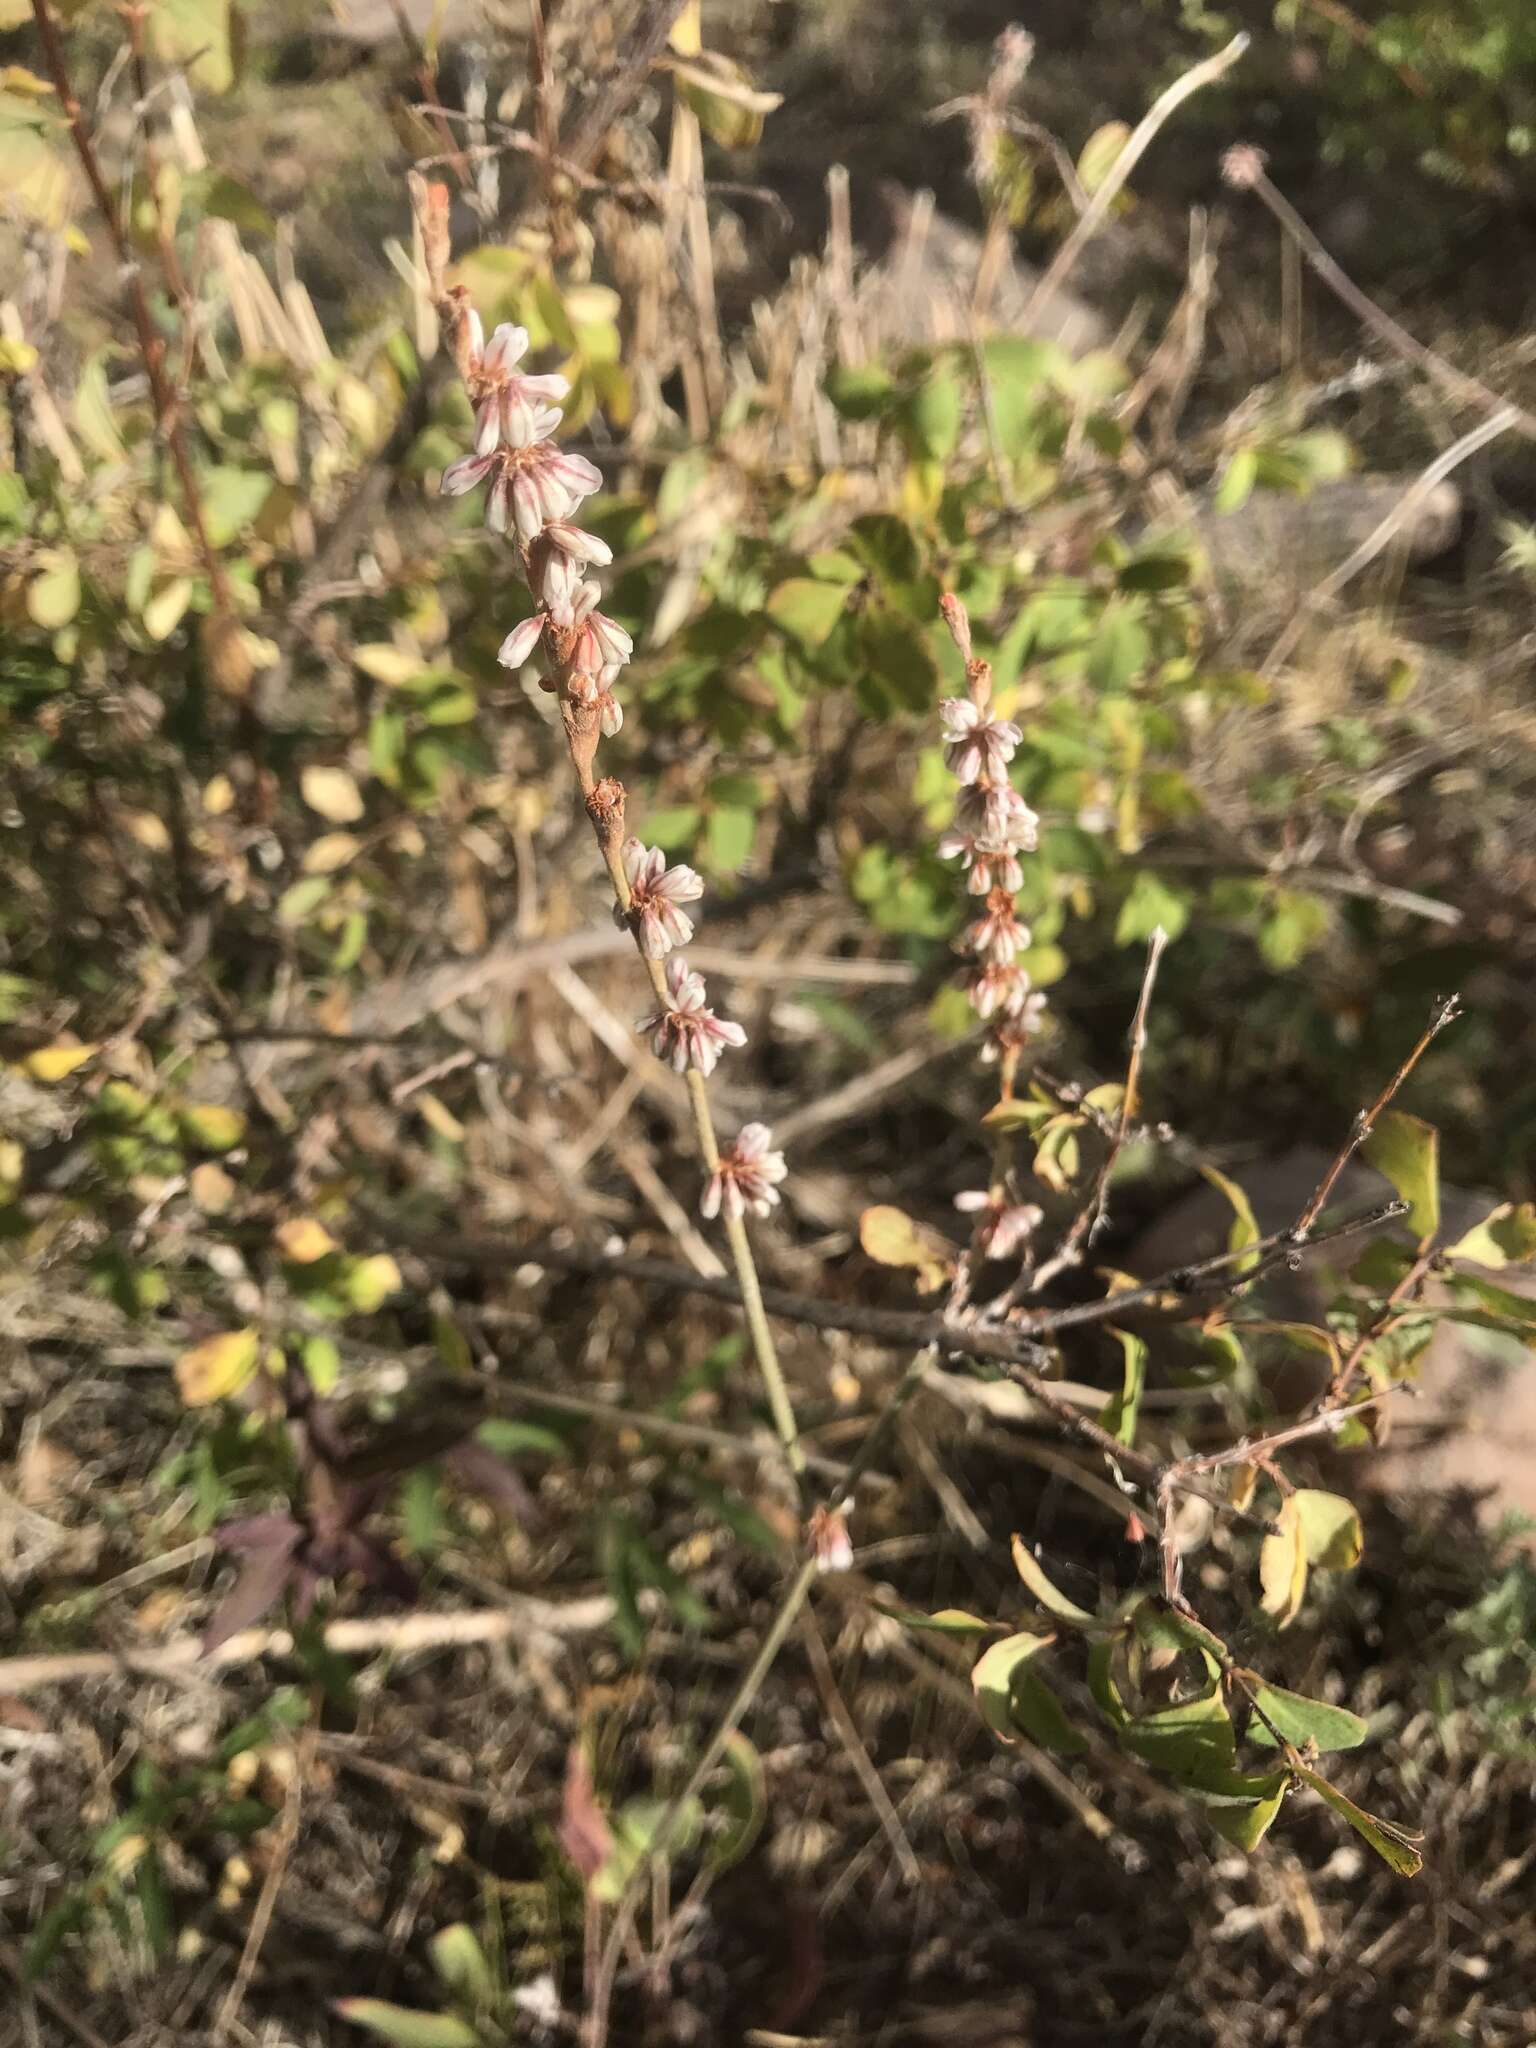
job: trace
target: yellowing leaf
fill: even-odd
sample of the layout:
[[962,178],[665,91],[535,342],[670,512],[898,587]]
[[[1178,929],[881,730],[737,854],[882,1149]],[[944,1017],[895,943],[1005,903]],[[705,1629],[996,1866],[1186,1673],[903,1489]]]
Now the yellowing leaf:
[[58,631],[72,621],[80,606],[82,592],[78,564],[73,554],[66,549],[45,550],[38,559],[48,566],[28,585],[26,601],[28,615],[36,625],[48,631]]
[[1417,1875],[1424,1865],[1417,1845],[1424,1840],[1422,1834],[1405,1830],[1362,1809],[1315,1771],[1306,1767],[1296,1767],[1295,1776],[1312,1787],[1373,1849],[1398,1874],[1410,1877]]
[[322,1224],[315,1218],[295,1218],[284,1222],[274,1231],[274,1240],[284,1257],[296,1264],[305,1265],[315,1263],[338,1249],[336,1241]]
[[[1205,1178],[1224,1195],[1234,1211],[1234,1220],[1229,1232],[1227,1248],[1228,1252],[1240,1252],[1257,1243],[1261,1235],[1248,1196],[1239,1185],[1213,1166],[1201,1168]],[[1240,1274],[1249,1271],[1257,1261],[1258,1254],[1236,1261],[1234,1271]]]
[[434,1093],[424,1091],[416,1097],[416,1107],[423,1119],[435,1133],[454,1143],[461,1143],[466,1136],[465,1126]]
[[193,1200],[207,1214],[220,1214],[228,1209],[237,1191],[235,1181],[217,1163],[206,1161],[194,1168],[189,1178],[189,1187]]
[[227,813],[233,805],[235,792],[232,781],[227,775],[220,773],[212,777],[205,786],[202,793],[203,808],[209,816],[218,816]]
[[187,1406],[199,1406],[230,1397],[244,1385],[256,1370],[261,1343],[257,1331],[250,1327],[214,1336],[183,1353],[176,1361],[174,1371],[182,1399]]
[[343,1281],[343,1289],[353,1306],[365,1313],[375,1312],[389,1296],[399,1291],[402,1285],[401,1275],[394,1259],[385,1253],[355,1261]]
[[914,1221],[901,1210],[889,1205],[876,1205],[862,1212],[859,1229],[860,1244],[868,1256],[884,1266],[915,1268],[917,1275],[916,1284],[920,1292],[932,1292],[944,1285],[953,1270],[957,1254],[954,1246],[935,1230]]
[[764,607],[768,617],[784,632],[810,650],[818,649],[829,637],[842,615],[848,600],[848,588],[844,584],[801,577],[788,579],[770,592]]
[[327,875],[346,865],[361,850],[361,842],[352,833],[336,832],[324,835],[312,843],[303,857],[302,865],[306,874]]
[[1078,162],[1078,176],[1085,192],[1091,195],[1102,185],[1119,158],[1130,133],[1128,126],[1122,121],[1112,121],[1100,127],[1086,142]]
[[1260,1551],[1261,1605],[1281,1629],[1288,1626],[1300,1610],[1306,1589],[1308,1560],[1296,1498],[1294,1494],[1286,1499],[1276,1520],[1276,1531],[1265,1538]]
[[1308,1560],[1312,1565],[1329,1570],[1347,1570],[1357,1566],[1363,1552],[1363,1532],[1359,1515],[1353,1504],[1343,1496],[1321,1490],[1304,1488],[1296,1491],[1290,1498],[1296,1512]]
[[93,1057],[99,1049],[98,1044],[68,1044],[60,1043],[34,1050],[19,1063],[30,1078],[45,1085],[54,1084],[66,1078]]
[[1515,1205],[1506,1203],[1496,1208],[1475,1227],[1448,1249],[1447,1257],[1463,1259],[1494,1269],[1527,1262],[1536,1256],[1536,1204],[1526,1203]]
[[300,781],[302,795],[309,807],[332,824],[354,823],[363,816],[364,808],[362,797],[352,776],[342,768],[313,765],[302,770]]
[[178,577],[167,583],[145,603],[141,617],[145,630],[153,641],[162,642],[173,632],[186,612],[193,593],[193,583],[191,577]]
[[220,1104],[184,1105],[177,1113],[177,1122],[185,1141],[207,1151],[225,1152],[239,1144],[246,1131],[246,1119],[240,1112]]
[[148,811],[129,811],[124,814],[124,822],[131,836],[148,850],[156,852],[169,851],[171,844],[170,834],[164,822],[156,813]]
[[421,655],[405,652],[391,643],[365,643],[354,648],[352,658],[355,665],[370,677],[390,687],[399,687],[407,684],[423,671],[424,665]]

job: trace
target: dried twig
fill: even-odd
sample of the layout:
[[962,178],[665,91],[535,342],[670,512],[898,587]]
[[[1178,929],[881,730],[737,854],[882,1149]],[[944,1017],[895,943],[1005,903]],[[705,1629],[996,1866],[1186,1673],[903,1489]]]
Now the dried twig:
[[1249,46],[1250,36],[1242,31],[1222,50],[1192,68],[1160,95],[1127,140],[1118,157],[1040,279],[1020,314],[1018,326],[1027,333],[1064,283],[1090,240],[1097,234],[1126,181],[1166,121],[1190,97],[1225,74],[1239,60]]

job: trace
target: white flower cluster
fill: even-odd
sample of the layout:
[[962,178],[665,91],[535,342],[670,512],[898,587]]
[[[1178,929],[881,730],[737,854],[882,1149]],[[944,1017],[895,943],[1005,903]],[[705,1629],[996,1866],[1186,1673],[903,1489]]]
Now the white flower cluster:
[[[441,491],[455,497],[487,482],[485,521],[491,532],[514,536],[537,609],[505,637],[497,659],[516,670],[542,650],[556,690],[595,714],[602,735],[615,736],[624,718],[612,688],[633,652],[632,636],[599,609],[601,587],[583,572],[613,560],[606,542],[572,522],[583,501],[602,486],[602,474],[589,460],[560,450],[554,440],[570,385],[561,374],[526,375],[519,368],[530,346],[526,329],[503,322],[486,341],[480,318],[459,294],[455,353],[474,411],[474,450],[446,467]],[[631,837],[619,851],[630,902],[614,910],[617,921],[632,930],[644,958],[658,962],[693,938],[693,921],[681,906],[703,896],[703,880],[687,865],[668,866],[664,854]],[[708,1076],[724,1050],[745,1044],[745,1031],[708,1008],[705,982],[680,956],[669,960],[659,1009],[640,1023],[658,1056],[681,1073],[691,1068]],[[769,1212],[786,1169],[765,1125],[749,1124],[719,1160],[700,1199],[705,1216]]]

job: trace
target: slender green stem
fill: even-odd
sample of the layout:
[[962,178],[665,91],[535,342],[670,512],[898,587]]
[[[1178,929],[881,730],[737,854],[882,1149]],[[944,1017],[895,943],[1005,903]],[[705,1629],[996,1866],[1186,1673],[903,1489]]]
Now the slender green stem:
[[[744,1219],[726,1212],[724,1221],[754,1356],[788,1468],[798,1483],[805,1472],[805,1457],[789,1392],[766,1311],[754,1256]],[[721,1157],[704,1074],[690,1067],[686,1076],[691,1114],[700,1157],[706,1173],[714,1173]],[[629,912],[632,894],[616,842],[598,831],[599,844],[620,911]],[[659,1002],[665,1002],[668,987],[662,963],[641,953],[641,960]],[[590,774],[583,777],[579,761],[575,762],[585,795],[591,795]]]

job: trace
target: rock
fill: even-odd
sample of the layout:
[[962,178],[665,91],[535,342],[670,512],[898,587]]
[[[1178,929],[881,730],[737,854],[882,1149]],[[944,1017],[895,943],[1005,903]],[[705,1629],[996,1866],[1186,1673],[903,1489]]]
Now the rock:
[[[1301,595],[1345,562],[1399,507],[1415,480],[1413,474],[1360,475],[1320,485],[1303,499],[1273,491],[1257,491],[1235,512],[1217,513],[1208,501],[1199,504],[1192,528],[1218,581],[1236,586],[1278,583]],[[1462,527],[1463,497],[1456,484],[1443,480],[1417,505],[1380,557],[1390,560],[1395,550],[1410,563],[1431,562],[1454,546]]]
[[[1513,1339],[1445,1322],[1418,1361],[1416,1400],[1404,1397],[1391,1416],[1383,1445],[1368,1455],[1341,1453],[1345,1486],[1409,1498],[1466,1492],[1474,1496],[1480,1521],[1491,1530],[1510,1511],[1536,1517],[1536,1359]],[[1233,1212],[1220,1192],[1204,1185],[1181,1199],[1136,1241],[1125,1261],[1133,1272],[1150,1278],[1225,1249]],[[1329,1163],[1323,1152],[1300,1147],[1282,1158],[1234,1169],[1233,1175],[1249,1196],[1261,1233],[1279,1230],[1299,1214]],[[1293,1274],[1281,1270],[1263,1282],[1263,1309],[1278,1320],[1320,1321],[1329,1294],[1326,1250]],[[1494,1198],[1442,1187],[1442,1238],[1452,1243],[1494,1207]],[[1281,1413],[1291,1411],[1320,1390],[1327,1376],[1323,1359],[1298,1353],[1297,1371],[1273,1391]],[[1370,1168],[1353,1163],[1342,1177],[1329,1205],[1364,1207],[1392,1192]],[[1536,1267],[1488,1275],[1511,1292],[1536,1297]],[[1432,1302],[1447,1297],[1432,1284],[1424,1298]]]
[[[897,228],[888,251],[855,286],[855,308],[866,346],[871,353],[971,339],[974,330],[970,312],[984,249],[983,237],[933,209],[931,194],[908,195],[891,186],[884,194]],[[1069,290],[1059,291],[1027,331],[1080,355],[1108,344],[1111,330],[1103,317]],[[979,328],[984,333],[1025,332],[1024,312],[1040,273],[1014,257],[1010,247],[1000,264]]]

